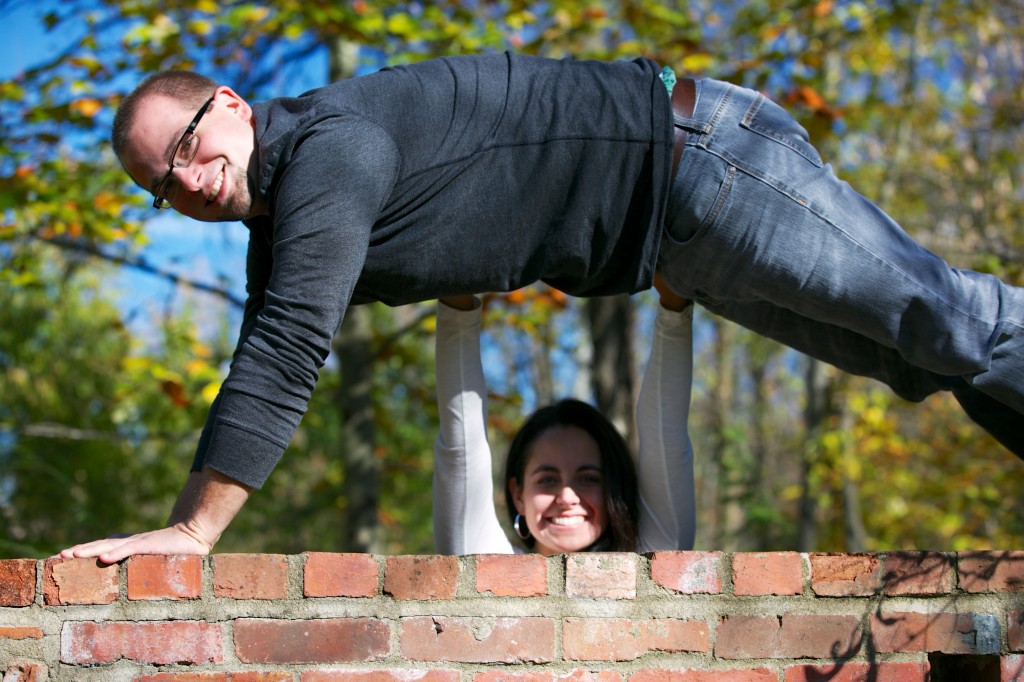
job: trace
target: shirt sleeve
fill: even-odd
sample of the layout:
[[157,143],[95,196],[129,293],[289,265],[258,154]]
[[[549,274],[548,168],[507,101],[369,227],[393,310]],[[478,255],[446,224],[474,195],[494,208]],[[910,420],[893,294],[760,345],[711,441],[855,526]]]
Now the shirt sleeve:
[[637,405],[637,419],[639,442],[637,467],[640,491],[640,551],[692,549],[695,535],[695,492],[692,448],[687,429],[692,387],[692,325],[693,305],[682,312],[672,312],[659,305],[655,321],[651,352]]
[[[245,223],[250,230],[246,262],[246,296],[239,336],[233,355],[233,359],[240,352],[253,329],[258,315],[264,304],[264,294],[272,268],[271,242],[272,227],[268,218],[258,218]],[[219,393],[209,411],[201,434],[191,469],[192,473],[203,469],[211,435],[219,413],[220,397]]]
[[[204,464],[249,487],[260,488],[285,451],[300,422],[362,270],[374,224],[393,184],[398,164],[397,152],[387,136],[371,126],[344,125],[330,119],[309,126],[285,163],[276,171],[270,207],[273,227],[270,248],[270,268],[254,318],[243,325],[243,337],[203,434]],[[374,154],[359,153],[372,146]]]
[[486,434],[486,390],[480,354],[481,310],[459,311],[439,302],[437,306],[436,359],[436,379],[440,429],[434,448],[433,519],[436,550],[442,554],[513,553],[513,549],[498,521],[495,507],[491,452]]

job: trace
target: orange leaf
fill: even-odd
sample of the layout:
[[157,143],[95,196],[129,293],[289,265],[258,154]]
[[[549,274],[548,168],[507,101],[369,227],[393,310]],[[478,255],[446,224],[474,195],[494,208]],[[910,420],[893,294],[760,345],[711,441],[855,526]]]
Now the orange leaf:
[[85,117],[90,118],[94,117],[102,107],[102,103],[98,99],[90,98],[84,98],[71,102],[69,106],[71,110]]
[[161,390],[169,397],[174,405],[178,407],[187,407],[189,402],[185,392],[184,386],[179,382],[171,380],[162,380],[160,383]]

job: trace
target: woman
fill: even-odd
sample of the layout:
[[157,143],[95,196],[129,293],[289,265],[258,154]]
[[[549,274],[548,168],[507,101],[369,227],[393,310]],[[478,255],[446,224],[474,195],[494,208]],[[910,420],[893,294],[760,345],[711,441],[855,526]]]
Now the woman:
[[[584,551],[645,551],[692,548],[695,529],[695,514],[692,452],[686,427],[692,378],[692,305],[659,286],[662,296],[655,323],[651,352],[638,403],[639,452],[635,464],[621,435],[603,415],[581,401],[566,400],[536,411],[518,432],[511,445],[504,480],[507,505],[514,530],[527,547],[544,555]],[[438,305],[437,346],[437,381],[441,428],[435,447],[435,468],[433,488],[435,545],[444,554],[510,553],[516,551],[499,524],[493,500],[490,448],[486,436],[486,390],[480,357],[480,301],[474,296],[443,298]]]

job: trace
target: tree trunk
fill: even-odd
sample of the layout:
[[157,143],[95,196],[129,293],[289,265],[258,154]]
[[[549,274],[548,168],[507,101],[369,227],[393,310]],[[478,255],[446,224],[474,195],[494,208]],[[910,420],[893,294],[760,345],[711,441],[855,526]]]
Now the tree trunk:
[[818,444],[822,429],[826,426],[828,413],[830,409],[830,382],[823,369],[822,363],[809,357],[806,375],[806,384],[807,400],[804,416],[806,437],[801,466],[801,494],[799,510],[797,547],[799,551],[814,551],[817,540],[817,495],[812,486],[811,475],[819,451]]
[[635,402],[635,383],[632,356],[633,309],[631,299],[625,295],[589,298],[586,302],[586,309],[593,346],[592,367],[593,388],[598,408],[607,416],[626,438],[634,452],[637,445],[633,418]]
[[[381,530],[378,518],[380,490],[381,463],[375,455],[375,426],[372,395],[374,354],[372,344],[370,305],[348,307],[345,318],[333,343],[333,349],[340,362],[341,379],[337,400],[342,424],[340,450],[345,461],[345,472],[343,486],[346,501],[345,518],[342,524],[344,537],[343,546],[353,552],[372,553],[381,551]],[[355,72],[358,56],[358,45],[338,39],[329,44],[329,78],[331,82],[352,77]]]

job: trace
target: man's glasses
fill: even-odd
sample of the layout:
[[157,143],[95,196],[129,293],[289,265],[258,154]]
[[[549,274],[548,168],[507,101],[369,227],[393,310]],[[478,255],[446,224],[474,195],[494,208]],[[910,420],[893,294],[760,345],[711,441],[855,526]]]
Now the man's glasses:
[[159,183],[154,194],[153,206],[157,209],[165,209],[170,207],[172,198],[169,194],[174,184],[172,171],[176,168],[183,168],[190,165],[196,154],[200,141],[199,136],[195,134],[195,129],[213,101],[211,96],[203,105],[187,127],[174,149],[168,171]]

